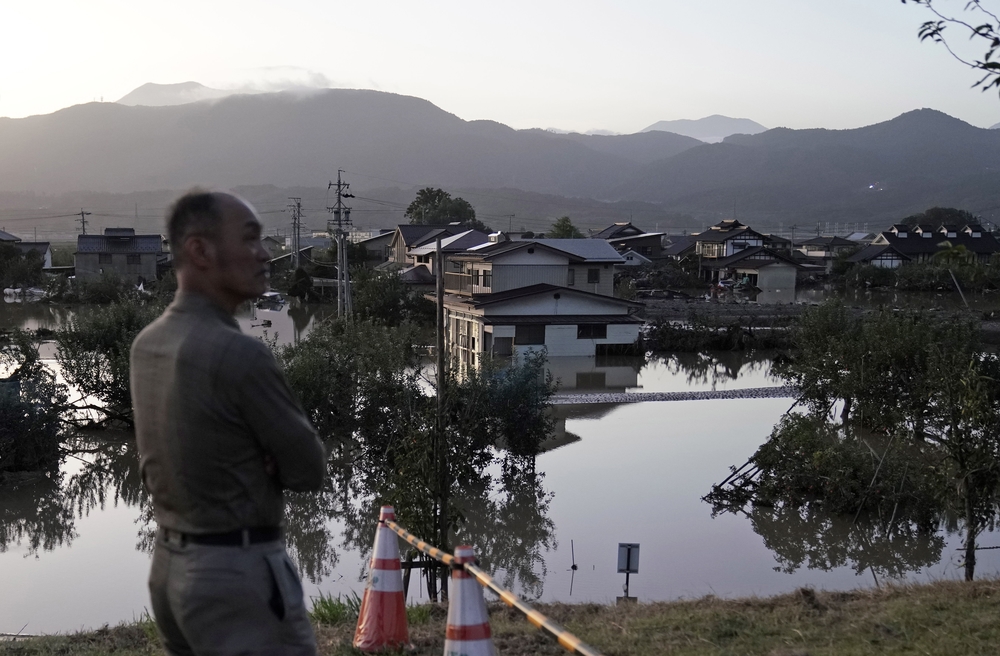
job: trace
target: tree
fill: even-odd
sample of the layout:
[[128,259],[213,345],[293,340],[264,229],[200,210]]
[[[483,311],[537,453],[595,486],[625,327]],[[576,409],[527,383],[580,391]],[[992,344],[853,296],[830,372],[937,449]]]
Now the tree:
[[563,216],[556,220],[550,229],[547,233],[547,238],[560,239],[575,239],[584,238],[583,233],[577,228],[573,224],[568,216]]
[[[705,497],[718,510],[741,511],[750,503],[804,507],[816,503],[835,513],[874,517],[890,523],[907,516],[928,530],[942,524],[962,524],[965,535],[965,578],[974,579],[978,535],[996,525],[1000,511],[1000,356],[982,351],[977,324],[967,318],[941,317],[928,313],[883,311],[856,317],[840,308],[827,305],[806,313],[794,336],[798,353],[774,368],[780,376],[800,389],[808,414],[786,416],[751,459]],[[829,412],[836,401],[845,401],[841,424],[830,423]]]
[[446,192],[441,189],[428,187],[420,190],[407,208],[404,215],[413,224],[446,224],[456,222],[468,228],[490,233],[491,229],[476,218],[475,210],[469,202],[459,197],[452,197],[450,193]]
[[909,216],[900,221],[902,224],[913,227],[919,225],[930,225],[936,227],[942,224],[956,224],[960,226],[968,224],[978,224],[979,220],[976,216],[965,210],[951,208],[933,207],[922,213]]
[[[963,64],[979,72],[982,76],[972,87],[979,87],[984,91],[995,87],[1000,94],[1000,16],[984,7],[981,0],[968,0],[965,5],[963,16],[970,16],[969,21],[957,15],[945,14],[938,10],[934,0],[901,0],[903,4],[911,3],[924,6],[935,15],[937,19],[924,22],[917,33],[921,41],[928,40],[942,44],[954,58]],[[982,46],[985,40],[986,51],[979,59],[962,54],[955,49],[945,36],[945,32],[948,27],[954,27],[968,37],[970,41],[975,41]]]

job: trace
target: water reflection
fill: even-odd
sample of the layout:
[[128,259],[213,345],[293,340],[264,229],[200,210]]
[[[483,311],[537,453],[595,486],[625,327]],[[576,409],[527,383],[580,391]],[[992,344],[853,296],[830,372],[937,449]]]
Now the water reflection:
[[945,543],[944,536],[905,518],[895,517],[893,522],[883,522],[875,518],[860,518],[855,522],[849,517],[833,516],[810,503],[799,507],[783,506],[753,506],[747,515],[755,532],[762,537],[766,547],[771,550],[778,564],[776,570],[790,574],[801,567],[826,571],[849,565],[858,575],[868,570],[877,577],[899,579],[910,573],[929,567],[940,561]]
[[37,556],[39,551],[50,551],[70,544],[75,536],[75,517],[72,504],[67,502],[61,474],[49,475],[41,474],[15,482],[11,482],[0,488],[0,553],[6,552],[11,546],[23,546],[27,555]]
[[[0,553],[18,545],[31,555],[70,546],[76,536],[75,521],[109,505],[133,507],[137,510],[136,550],[152,553],[155,531],[151,500],[140,478],[135,442],[130,433],[106,433],[77,436],[67,446],[67,459],[61,471],[32,477],[0,487]],[[555,546],[553,522],[546,516],[551,495],[542,485],[542,476],[529,467],[506,465],[466,489],[454,503],[464,520],[454,538],[455,542],[476,544],[483,563],[503,571],[504,582],[539,597],[547,571],[543,554]],[[379,477],[346,466],[342,449],[330,457],[327,482],[320,493],[286,495],[286,536],[289,552],[304,578],[315,584],[334,575],[339,562],[338,546],[365,555],[371,550],[380,500],[375,492]]]
[[767,351],[708,351],[704,352],[674,353],[655,358],[672,373],[684,376],[688,386],[709,386],[713,391],[719,386],[736,380],[749,374],[758,374],[769,376],[774,353]]

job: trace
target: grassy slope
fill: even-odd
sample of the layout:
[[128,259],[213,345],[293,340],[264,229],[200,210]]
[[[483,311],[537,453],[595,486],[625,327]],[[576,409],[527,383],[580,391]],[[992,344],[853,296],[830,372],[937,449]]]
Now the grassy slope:
[[[772,656],[847,654],[995,654],[1000,648],[1000,580],[970,583],[942,582],[924,586],[897,586],[881,590],[844,593],[814,593],[808,590],[773,598],[724,600],[709,597],[693,601],[647,604],[620,608],[594,605],[538,605],[539,609],[607,655],[688,654],[764,654]],[[25,654],[160,654],[150,623],[142,622],[94,632],[0,643],[0,655]],[[564,654],[554,641],[530,627],[515,612],[503,607],[492,607],[492,627],[498,651],[501,655]],[[440,654],[443,650],[445,609],[419,614],[420,623],[410,626],[415,654]],[[353,621],[317,626],[321,654],[352,654]]]

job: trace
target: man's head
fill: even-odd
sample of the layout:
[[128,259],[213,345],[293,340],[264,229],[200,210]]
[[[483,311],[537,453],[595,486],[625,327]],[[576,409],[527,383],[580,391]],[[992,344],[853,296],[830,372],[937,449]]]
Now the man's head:
[[167,228],[180,288],[205,294],[232,312],[240,302],[259,296],[267,289],[267,263],[269,256],[261,241],[262,226],[252,207],[245,201],[229,193],[196,190],[184,195],[174,203],[168,216]]

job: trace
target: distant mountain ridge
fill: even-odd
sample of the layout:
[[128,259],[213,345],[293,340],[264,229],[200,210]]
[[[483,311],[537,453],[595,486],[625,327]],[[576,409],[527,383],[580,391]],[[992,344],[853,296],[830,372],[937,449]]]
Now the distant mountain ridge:
[[234,91],[229,91],[211,88],[197,82],[190,81],[182,83],[166,84],[147,83],[135,89],[115,102],[119,104],[133,106],[170,106],[221,98],[238,93]]
[[1000,131],[978,128],[934,110],[918,110],[878,124],[851,130],[770,130],[753,135],[733,135],[716,144],[657,130],[627,135],[558,134],[544,130],[516,130],[492,120],[466,121],[420,98],[367,90],[329,89],[308,94],[284,93],[233,95],[210,102],[157,106],[92,103],[21,119],[0,118],[0,191],[57,194],[78,191],[118,193],[189,188],[195,185],[230,188],[247,185],[324,188],[338,168],[365,172],[371,179],[351,180],[358,188],[393,181],[403,187],[433,186],[448,189],[517,189],[529,194],[658,204],[666,215],[686,214],[708,223],[737,214],[741,220],[768,224],[819,221],[893,221],[934,206],[953,206],[980,213],[1000,206]]
[[720,115],[713,115],[699,119],[684,119],[659,121],[645,128],[640,132],[659,131],[670,132],[694,138],[710,143],[716,143],[733,134],[757,134],[768,130],[762,125],[749,119],[741,118],[732,118]]
[[990,129],[1000,129],[1000,123],[998,123],[993,125],[992,125]]

